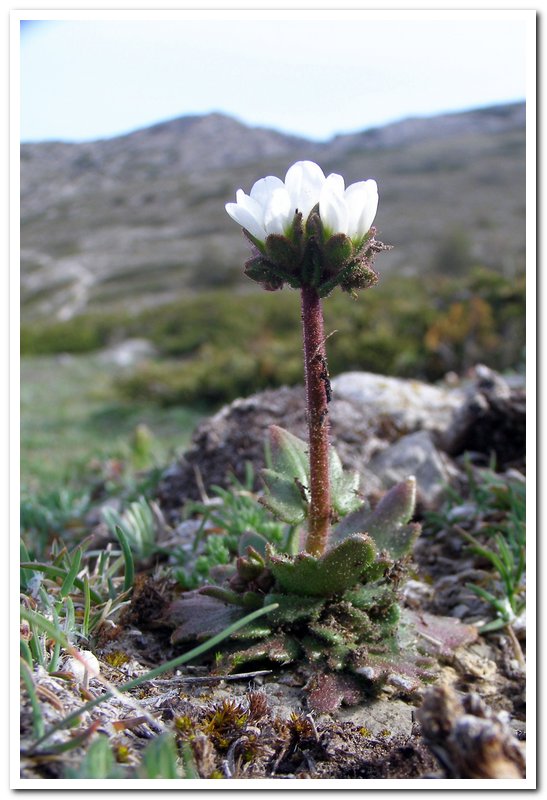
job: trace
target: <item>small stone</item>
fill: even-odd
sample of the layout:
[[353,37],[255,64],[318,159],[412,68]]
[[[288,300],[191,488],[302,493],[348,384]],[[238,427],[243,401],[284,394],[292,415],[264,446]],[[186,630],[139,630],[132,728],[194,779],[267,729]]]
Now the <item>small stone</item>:
[[86,673],[89,678],[99,677],[100,671],[100,663],[94,654],[89,651],[80,650],[77,657],[75,656],[68,659],[65,666],[67,670],[73,674],[75,679],[81,683],[86,679]]
[[335,712],[336,718],[342,722],[350,722],[353,726],[366,729],[374,737],[380,736],[384,731],[389,730],[391,736],[409,736],[412,732],[414,707],[404,701],[394,698],[381,697],[376,700],[369,701],[365,704],[350,709],[342,708]]
[[451,475],[451,471],[447,459],[436,449],[430,434],[426,431],[419,431],[402,437],[394,444],[372,458],[369,467],[382,481],[385,487],[389,488],[413,474],[416,478],[418,502],[430,508],[440,501]]
[[409,580],[404,585],[401,591],[402,597],[407,606],[411,608],[416,609],[423,607],[425,603],[429,602],[433,595],[433,587],[423,582],[415,580]]
[[470,608],[465,604],[461,603],[457,605],[452,609],[451,615],[457,618],[462,619],[470,613]]
[[452,523],[466,520],[467,519],[476,519],[477,513],[477,506],[473,503],[466,503],[454,507],[449,510],[446,516],[447,520]]

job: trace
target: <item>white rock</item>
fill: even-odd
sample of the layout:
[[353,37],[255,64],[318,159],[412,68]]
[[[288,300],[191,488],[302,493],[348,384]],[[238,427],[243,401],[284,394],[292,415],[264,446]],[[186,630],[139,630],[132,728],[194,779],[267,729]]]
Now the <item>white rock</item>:
[[78,650],[78,658],[74,657],[69,658],[66,664],[66,669],[72,673],[78,682],[84,681],[87,672],[88,678],[98,677],[100,673],[100,665],[98,660],[92,652],[83,650]]
[[417,496],[419,501],[430,508],[440,499],[450,478],[450,472],[448,460],[437,450],[428,431],[419,431],[402,437],[395,443],[373,457],[368,466],[382,481],[387,489],[411,475],[416,476]]
[[381,414],[390,416],[405,429],[414,430],[418,428],[430,430],[443,430],[450,424],[454,411],[461,406],[465,396],[463,388],[449,388],[431,385],[417,380],[404,379],[363,372],[347,372],[332,380],[333,393],[336,398],[346,398],[358,403],[364,411],[377,415]]

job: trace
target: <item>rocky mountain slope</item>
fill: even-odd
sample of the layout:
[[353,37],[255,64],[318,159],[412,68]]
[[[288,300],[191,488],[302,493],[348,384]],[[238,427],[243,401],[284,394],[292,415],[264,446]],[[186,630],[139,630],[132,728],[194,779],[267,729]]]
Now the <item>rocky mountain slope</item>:
[[396,247],[382,258],[382,273],[453,269],[450,254],[457,250],[461,264],[480,262],[513,273],[524,264],[525,146],[525,108],[523,102],[424,119],[411,119],[318,143],[264,129],[252,128],[221,114],[183,117],[112,139],[77,144],[60,142],[23,144],[21,150],[21,292],[23,320],[49,315],[65,319],[90,309],[121,306],[135,308],[161,302],[181,293],[226,285],[244,285],[240,270],[247,253],[246,243],[223,209],[239,186],[249,190],[255,179],[269,173],[283,176],[289,164],[304,157],[316,160],[326,171],[341,172],[349,182],[373,176],[379,182],[381,199],[377,223],[380,237]]

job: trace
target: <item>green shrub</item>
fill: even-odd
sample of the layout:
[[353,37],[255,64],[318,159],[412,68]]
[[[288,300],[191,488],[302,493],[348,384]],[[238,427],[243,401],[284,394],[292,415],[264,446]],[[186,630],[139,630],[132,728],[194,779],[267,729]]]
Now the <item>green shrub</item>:
[[20,335],[20,347],[22,355],[49,355],[59,353],[69,353],[78,354],[92,352],[106,346],[115,340],[123,339],[125,334],[125,321],[120,314],[86,314],[64,321],[42,321],[22,324]]
[[119,378],[116,384],[123,397],[133,401],[152,401],[164,406],[185,405],[210,407],[253,393],[258,390],[281,385],[297,383],[301,378],[302,369],[298,350],[291,352],[281,347],[270,347],[260,352],[236,348],[225,349],[208,345],[202,348],[195,358],[179,361],[172,359],[146,363],[139,366],[130,375]]
[[[257,292],[211,291],[181,298],[164,306],[135,313],[87,315],[62,323],[24,325],[21,342],[23,355],[93,350],[132,335],[149,339],[158,351],[158,359],[138,366],[132,374],[118,378],[117,386],[124,398],[157,402],[164,406],[195,404],[211,407],[258,390],[302,381],[299,293],[288,289],[272,293]],[[440,379],[449,369],[461,373],[478,360],[500,371],[519,366],[525,342],[525,275],[510,278],[481,266],[457,276],[428,274],[427,280],[414,277],[393,277],[382,280],[378,288],[355,300],[337,291],[325,305],[325,322],[331,375],[350,370],[362,370],[432,380]]]

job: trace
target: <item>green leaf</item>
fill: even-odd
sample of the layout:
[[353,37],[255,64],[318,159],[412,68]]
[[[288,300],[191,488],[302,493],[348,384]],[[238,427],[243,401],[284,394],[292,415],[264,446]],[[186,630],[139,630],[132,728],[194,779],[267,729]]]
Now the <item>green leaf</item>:
[[80,766],[76,770],[72,769],[67,771],[67,777],[75,779],[105,779],[122,777],[117,767],[107,736],[101,735],[92,742]]
[[488,623],[487,623],[479,628],[479,632],[481,635],[485,633],[493,632],[501,629],[508,625],[510,621],[500,618],[498,618]]
[[366,508],[361,508],[345,517],[333,531],[333,540],[340,540],[355,533],[366,533],[371,536],[379,550],[386,550],[392,559],[397,560],[408,553],[420,532],[420,526],[416,524],[407,525],[414,512],[416,492],[415,478],[411,477],[391,488],[384,496],[373,511]]
[[184,777],[188,779],[200,779],[200,777],[196,762],[190,742],[184,741],[181,745],[181,753]]
[[341,593],[353,587],[362,577],[374,562],[376,551],[372,540],[367,536],[359,534],[346,539],[319,558],[314,557],[307,553],[301,553],[294,557],[275,554],[270,546],[267,552],[267,563],[280,586],[287,591],[301,596],[326,597]]
[[292,277],[266,259],[261,256],[257,256],[250,259],[245,263],[244,272],[246,276],[255,281],[272,289],[279,288],[283,286],[284,281],[288,280]]
[[243,664],[254,662],[266,659],[282,665],[290,663],[301,656],[301,648],[298,640],[294,637],[282,633],[277,635],[268,637],[263,641],[257,643],[243,650],[229,654],[226,658],[228,665],[232,668],[239,667]]
[[125,564],[124,585],[124,592],[132,588],[134,580],[134,563],[131,548],[123,529],[118,525],[114,525],[114,531],[116,536],[122,549]]
[[203,595],[217,599],[227,604],[236,606],[250,610],[254,610],[263,606],[263,598],[256,593],[250,591],[243,593],[239,593],[225,587],[210,585],[200,587],[199,592]]
[[[33,730],[35,737],[38,739],[44,735],[44,724],[40,701],[38,698],[34,684],[31,670],[27,662],[21,659],[20,667],[21,673],[21,677],[24,683],[29,696],[32,710]],[[28,659],[28,655],[25,652],[25,655]]]
[[[275,425],[270,427],[270,446],[272,469],[262,470],[262,476],[270,493],[260,501],[282,520],[295,525],[304,520],[308,512],[308,504],[305,493],[310,481],[308,449],[307,443],[285,430]],[[340,516],[344,516],[360,507],[363,501],[358,497],[359,476],[357,472],[345,472],[336,451],[331,447],[329,451],[329,470],[331,485],[331,499],[333,510]]]
[[[21,590],[27,591],[31,581],[33,577],[33,574],[30,570],[20,569],[20,582]],[[20,561],[21,563],[30,561],[30,557],[25,544],[21,538],[20,543]]]
[[345,472],[339,457],[334,448],[332,446],[329,451],[329,473],[331,485],[331,501],[333,508],[340,516],[344,516],[359,509],[362,505],[363,501],[357,494],[359,487],[360,478],[358,472]]
[[266,496],[259,498],[259,502],[270,511],[278,519],[291,525],[297,524],[303,521],[306,515],[302,510],[298,514],[292,509],[288,507],[271,496]]
[[254,531],[246,531],[240,535],[238,542],[238,553],[241,557],[247,553],[247,548],[251,547],[262,556],[265,556],[267,540],[264,536]]
[[82,555],[82,548],[77,548],[68,571],[61,587],[60,596],[64,599],[70,592],[74,585],[74,581],[78,573],[80,566]]
[[286,477],[276,471],[268,469],[262,469],[261,474],[268,491],[266,495],[260,499],[261,504],[267,507],[280,519],[290,524],[296,524],[306,519],[307,506],[293,478]]
[[181,777],[178,767],[177,760],[177,750],[174,737],[172,733],[165,733],[152,740],[145,749],[143,754],[142,763],[139,769],[140,778],[157,779],[177,779]]
[[295,594],[275,593],[269,593],[264,600],[265,604],[276,603],[278,608],[273,611],[269,614],[268,618],[274,625],[285,624],[292,624],[302,620],[309,621],[317,620],[325,604],[325,600]]
[[306,442],[278,426],[273,425],[269,427],[271,453],[273,470],[291,479],[297,479],[306,486],[309,482],[309,465],[308,446]]

